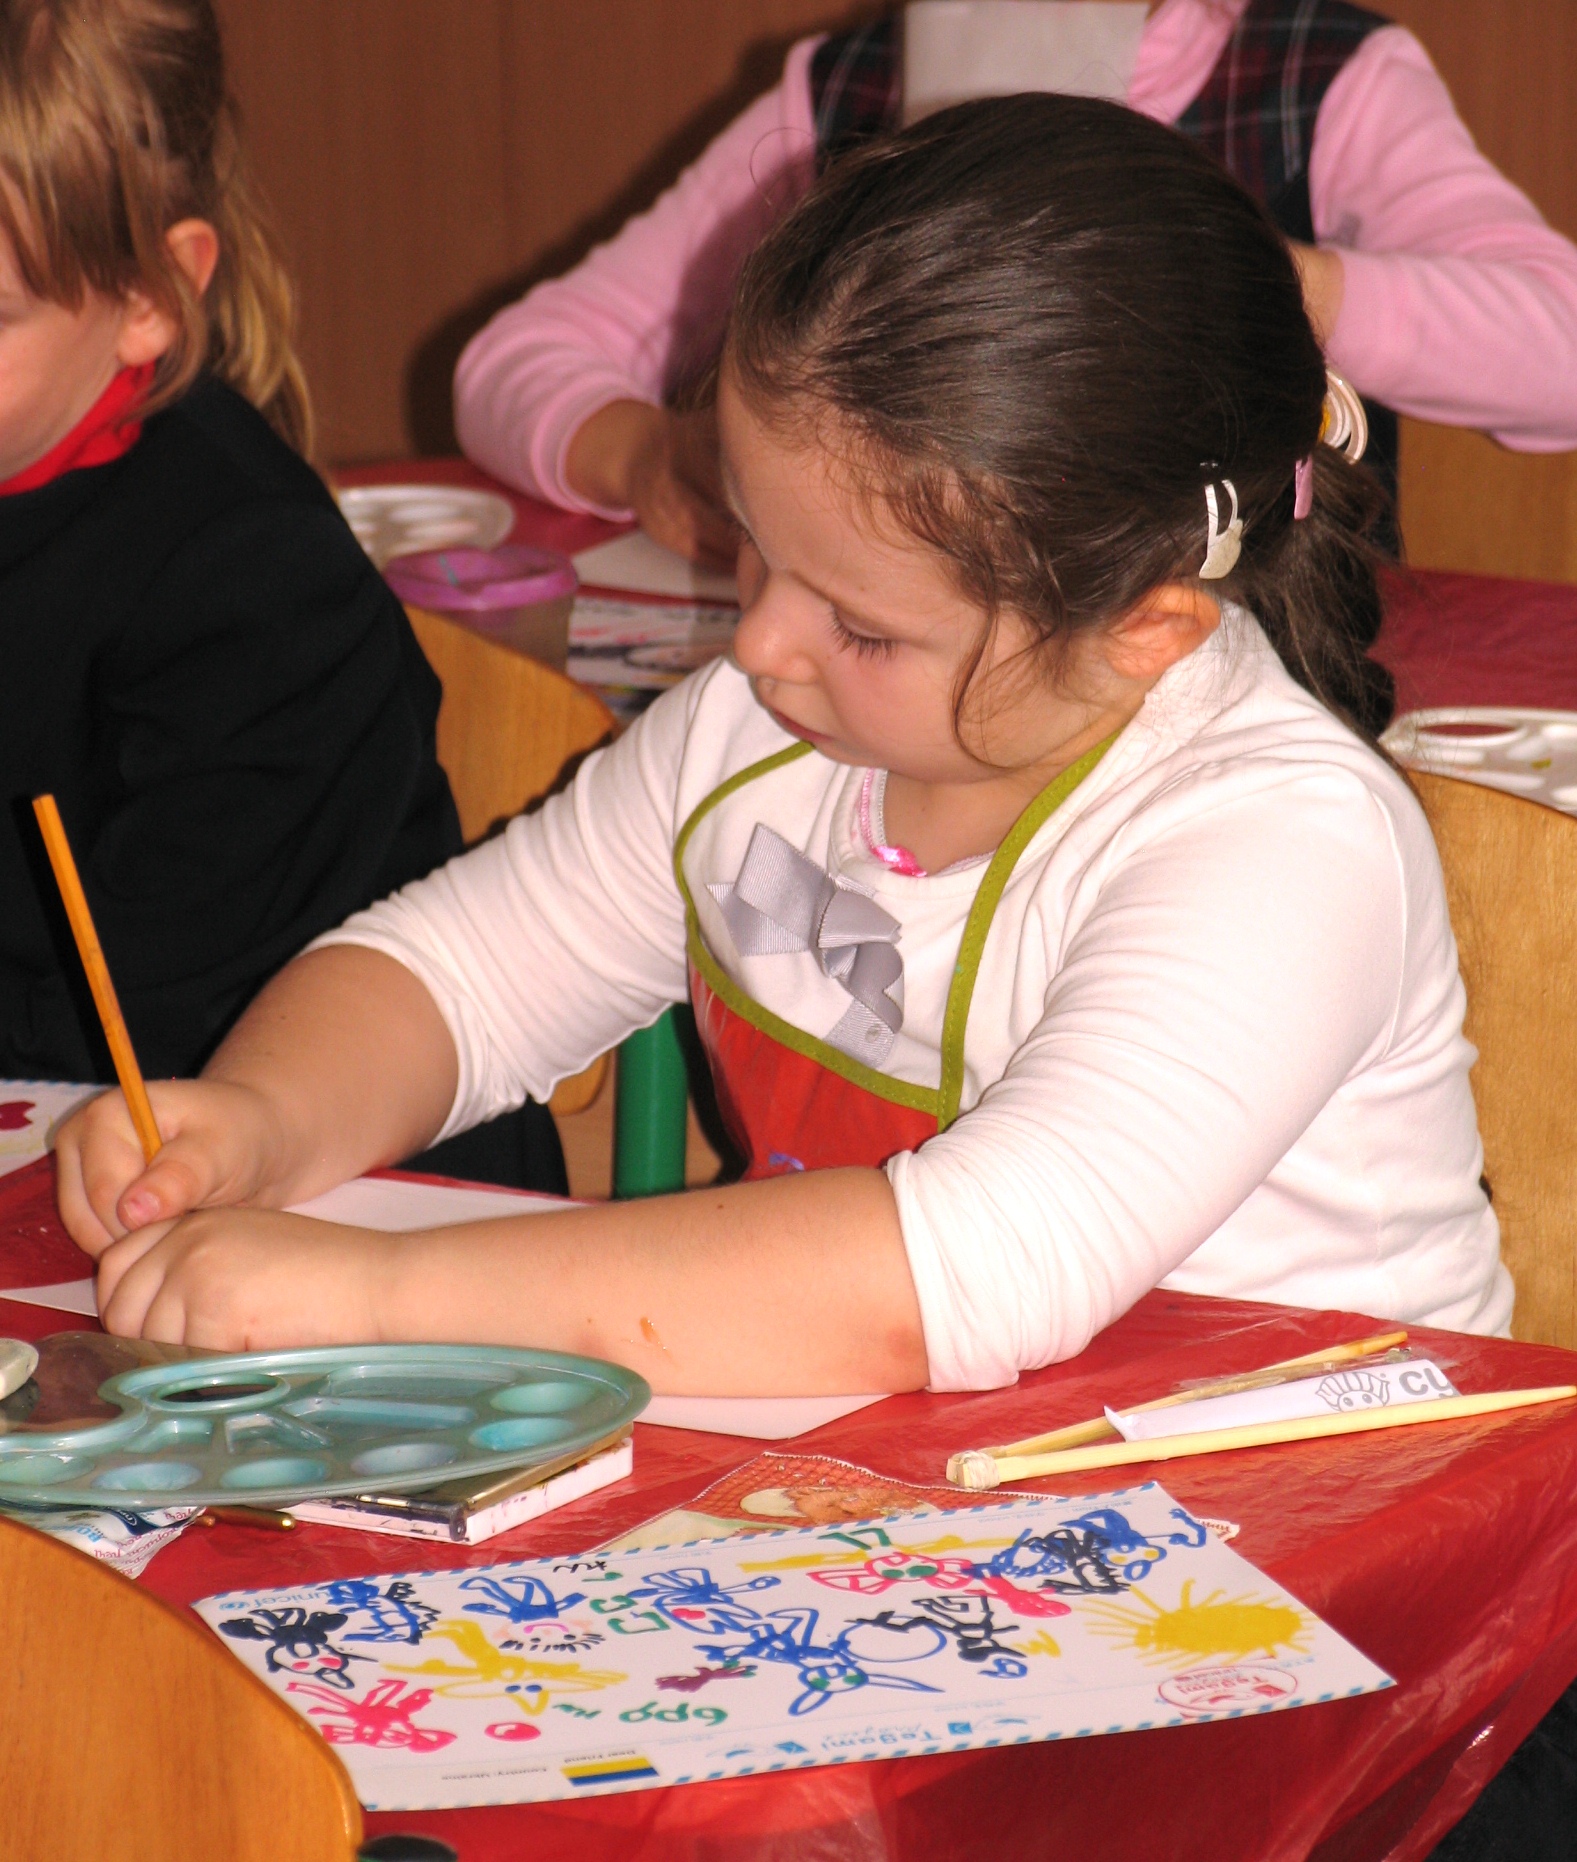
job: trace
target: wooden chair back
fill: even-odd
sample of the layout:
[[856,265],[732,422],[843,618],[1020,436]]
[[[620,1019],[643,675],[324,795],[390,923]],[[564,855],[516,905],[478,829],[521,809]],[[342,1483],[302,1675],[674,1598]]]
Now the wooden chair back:
[[1517,1287],[1513,1331],[1517,1338],[1577,1348],[1577,820],[1546,806],[1453,777],[1412,774],[1439,847],[1467,997],[1466,1032],[1480,1052],[1472,1078],[1485,1154],[1485,1169],[1501,1231],[1503,1255]]
[[[553,790],[572,760],[611,738],[615,726],[611,711],[589,691],[551,668],[439,615],[411,607],[407,611],[421,648],[441,681],[444,693],[437,726],[437,756],[449,779],[466,842],[478,840],[496,823]],[[599,1093],[608,1068],[605,1056],[583,1073],[560,1083],[552,1098],[552,1110],[562,1116],[584,1110]]]
[[362,1837],[361,1811],[343,1764],[315,1730],[235,1658],[200,1621],[163,1603],[109,1568],[29,1527],[0,1520],[0,1848],[9,1862],[82,1862],[102,1857],[121,1862],[168,1862],[177,1857],[224,1858],[224,1862],[352,1862]]
[[547,666],[441,616],[413,608],[407,610],[418,641],[444,688],[437,730],[439,760],[449,778],[467,843],[553,789],[570,760],[610,738],[615,725],[611,712],[593,693]]

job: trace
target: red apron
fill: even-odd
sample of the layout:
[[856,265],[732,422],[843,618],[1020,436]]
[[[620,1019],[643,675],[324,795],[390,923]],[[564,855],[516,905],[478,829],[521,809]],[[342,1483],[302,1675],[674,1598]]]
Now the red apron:
[[849,1166],[879,1167],[897,1153],[916,1148],[957,1117],[963,1082],[965,1027],[986,937],[1008,879],[1031,838],[1104,754],[1110,739],[1075,762],[1029,804],[987,866],[964,926],[944,1019],[939,1086],[930,1089],[878,1072],[785,1021],[749,996],[720,965],[703,938],[682,860],[695,829],[714,807],[744,786],[811,752],[810,744],[798,744],[748,768],[709,795],[688,818],[675,846],[675,868],[687,915],[690,990],[697,1026],[711,1068],[720,1114],[745,1163],[747,1181],[799,1170]]

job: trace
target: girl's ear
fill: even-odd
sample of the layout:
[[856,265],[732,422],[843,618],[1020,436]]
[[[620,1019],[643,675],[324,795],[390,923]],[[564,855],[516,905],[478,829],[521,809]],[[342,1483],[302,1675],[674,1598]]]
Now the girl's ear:
[[[143,292],[133,292],[127,297],[116,358],[123,367],[137,367],[156,361],[171,349],[177,334],[177,321]],[[218,233],[210,223],[196,218],[178,222],[166,232],[166,245],[177,266],[184,273],[199,297],[205,292],[219,259]]]
[[1195,584],[1174,581],[1153,589],[1136,607],[1105,630],[1104,647],[1108,666],[1121,677],[1150,683],[1204,642],[1221,622],[1220,601]]

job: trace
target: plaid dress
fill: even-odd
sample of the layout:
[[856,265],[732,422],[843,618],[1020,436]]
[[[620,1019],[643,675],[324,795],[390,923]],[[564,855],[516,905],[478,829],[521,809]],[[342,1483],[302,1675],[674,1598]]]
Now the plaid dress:
[[[1315,239],[1307,175],[1315,122],[1330,84],[1370,33],[1390,22],[1343,0],[1250,0],[1203,88],[1174,125],[1199,143],[1264,205],[1288,238],[1310,244]],[[901,106],[901,41],[896,15],[865,27],[827,38],[812,57],[809,78],[820,168],[861,141],[897,129]],[[1396,484],[1397,422],[1392,410],[1366,401],[1371,435],[1366,458],[1390,491]]]

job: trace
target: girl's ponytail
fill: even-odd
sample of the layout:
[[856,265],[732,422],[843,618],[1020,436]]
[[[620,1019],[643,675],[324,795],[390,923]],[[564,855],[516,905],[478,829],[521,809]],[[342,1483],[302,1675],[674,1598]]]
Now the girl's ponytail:
[[1367,739],[1375,740],[1393,716],[1395,692],[1391,674],[1369,655],[1384,617],[1376,572],[1380,554],[1370,541],[1387,514],[1387,501],[1375,478],[1323,443],[1313,453],[1314,487],[1311,509],[1303,519],[1283,522],[1273,549],[1248,549],[1226,586],[1255,616],[1291,674]]
[[206,366],[259,409],[279,433],[305,457],[313,452],[313,417],[305,375],[294,348],[295,291],[270,221],[254,193],[237,132],[234,109],[228,102],[216,125],[214,152],[213,220],[219,237],[220,259],[202,306],[208,321],[205,350]]

